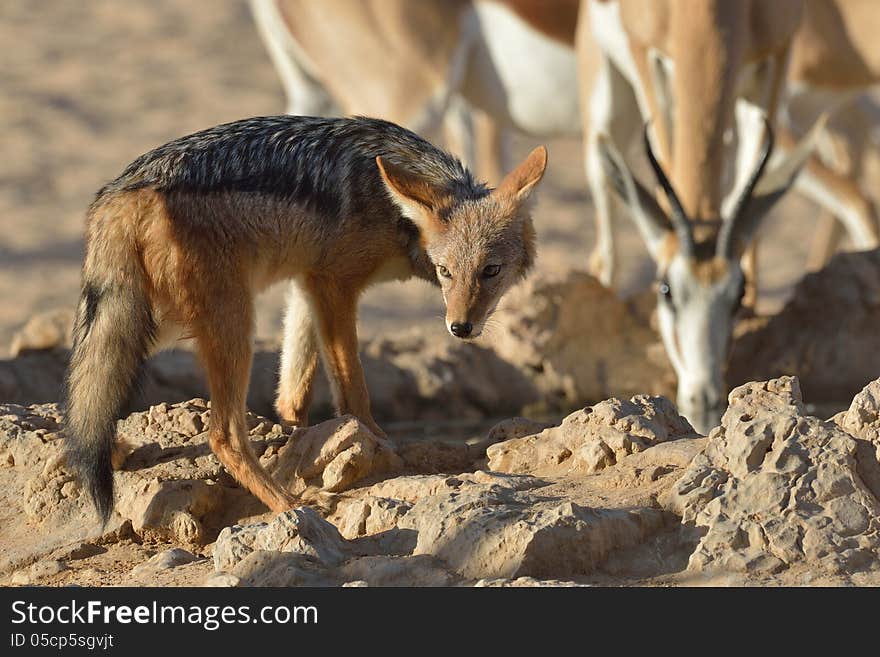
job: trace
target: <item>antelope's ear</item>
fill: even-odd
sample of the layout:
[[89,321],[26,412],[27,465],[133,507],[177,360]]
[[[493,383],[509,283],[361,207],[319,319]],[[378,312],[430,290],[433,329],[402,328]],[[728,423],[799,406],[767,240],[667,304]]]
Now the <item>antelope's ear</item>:
[[419,176],[399,166],[390,163],[377,155],[376,163],[385,186],[391,198],[405,216],[414,222],[421,232],[435,233],[443,230],[445,225],[438,217],[438,212],[448,200],[447,195]]
[[666,236],[673,230],[668,218],[651,193],[640,183],[636,180],[621,155],[607,135],[599,134],[596,145],[603,169],[611,187],[627,207],[630,214],[648,248],[650,254],[657,262]]
[[754,237],[763,220],[774,206],[794,184],[798,175],[813,153],[821,134],[825,129],[828,118],[827,111],[819,117],[806,135],[789,151],[771,160],[772,170],[767,171],[756,185],[740,216],[731,217],[729,249],[731,257],[740,257]]
[[753,214],[763,217],[794,183],[802,168],[813,154],[817,143],[826,126],[829,116],[826,111],[816,121],[809,131],[797,144],[795,148],[777,161],[773,169],[765,173],[761,180],[756,186],[748,211]]
[[539,146],[532,151],[523,161],[504,178],[494,193],[508,196],[521,203],[527,200],[532,191],[542,178],[547,167],[547,149],[543,146]]

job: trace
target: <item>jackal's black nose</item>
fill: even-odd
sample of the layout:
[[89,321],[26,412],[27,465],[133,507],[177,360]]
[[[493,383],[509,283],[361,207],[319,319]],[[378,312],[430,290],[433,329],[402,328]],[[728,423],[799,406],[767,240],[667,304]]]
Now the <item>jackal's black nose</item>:
[[473,327],[470,322],[462,323],[454,322],[450,325],[450,329],[453,335],[459,338],[465,338],[471,335]]

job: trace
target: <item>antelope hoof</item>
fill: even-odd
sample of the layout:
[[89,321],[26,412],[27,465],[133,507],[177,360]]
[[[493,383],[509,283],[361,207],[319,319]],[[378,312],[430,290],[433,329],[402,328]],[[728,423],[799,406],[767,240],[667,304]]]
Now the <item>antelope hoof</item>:
[[606,258],[604,253],[595,248],[589,258],[588,265],[588,272],[599,280],[605,287],[610,288],[613,286],[613,268],[610,260]]

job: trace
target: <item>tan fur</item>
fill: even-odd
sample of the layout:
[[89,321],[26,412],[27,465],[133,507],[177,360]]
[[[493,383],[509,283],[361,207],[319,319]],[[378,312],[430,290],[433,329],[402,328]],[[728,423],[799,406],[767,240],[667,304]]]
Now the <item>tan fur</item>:
[[[453,211],[467,214],[467,221],[456,220],[455,216],[443,218],[449,212],[445,197],[429,194],[421,185],[413,184],[409,177],[384,164],[380,158],[377,162],[386,184],[405,213],[421,228],[423,243],[432,260],[443,272],[439,277],[446,308],[446,326],[469,323],[477,327],[473,336],[479,335],[486,318],[492,313],[502,293],[530,267],[535,255],[535,232],[529,217],[528,196],[543,177],[547,163],[547,149],[542,146],[533,150],[522,163],[507,175],[487,199],[463,204]],[[497,275],[483,276],[484,266],[505,265]]]
[[880,79],[880,45],[877,40],[880,33],[880,12],[876,0],[806,0],[803,20],[793,44],[790,68],[790,79],[817,87],[840,90],[863,87],[874,84]]
[[[670,178],[688,215],[696,220],[717,218],[720,214],[721,193],[722,135],[733,119],[733,105],[739,73],[746,64],[767,59],[783,62],[800,17],[802,0],[780,0],[771,4],[754,0],[731,2],[716,0],[689,2],[678,0],[619,0],[622,20],[626,28],[653,116],[661,115],[646,68],[647,52],[652,49],[665,53],[675,62],[673,97],[677,99],[673,124],[680,127],[674,130],[674,142],[670,141],[661,122],[656,122],[659,156],[671,169]],[[781,74],[773,85],[775,97],[783,79]],[[771,118],[775,112],[775,98],[769,108]],[[671,150],[664,149],[671,143]]]
[[[186,325],[196,340],[208,378],[212,400],[211,447],[233,476],[276,512],[291,506],[296,500],[270,478],[257,461],[250,446],[245,421],[245,401],[252,354],[253,296],[260,288],[294,274],[304,274],[318,314],[321,339],[327,351],[327,364],[338,383],[337,397],[341,413],[354,413],[381,435],[370,414],[367,391],[357,354],[355,323],[357,297],[383,261],[400,253],[393,235],[350,233],[329,249],[315,234],[309,242],[296,243],[268,240],[253,250],[246,249],[245,235],[233,235],[224,252],[206,247],[198,234],[187,234],[176,219],[201,211],[196,205],[208,202],[181,194],[164,198],[153,190],[123,194],[114,200],[114,214],[120,213],[128,219],[113,230],[134,240],[142,256],[151,300],[165,321]],[[270,203],[257,201],[249,207],[218,205],[212,208],[217,221],[231,227],[241,220],[241,210],[254,217],[270,211]],[[288,411],[286,420],[301,421],[311,384],[306,376],[291,399],[280,400],[279,407]],[[102,224],[88,238],[98,249],[109,239]]]
[[[314,319],[289,326],[297,356],[282,371],[276,408],[284,421],[305,425],[319,345],[333,388],[338,412],[354,414],[378,435],[385,435],[371,416],[369,397],[359,357],[356,324],[358,299],[368,285],[384,280],[410,278],[414,270],[406,239],[395,221],[346,222],[342,231],[329,231],[305,211],[292,217],[286,205],[260,194],[164,192],[148,189],[108,194],[92,214],[87,231],[86,280],[111,281],[121,289],[142,290],[162,333],[180,327],[195,339],[211,392],[210,446],[231,475],[275,512],[289,508],[297,501],[263,469],[250,446],[245,419],[245,404],[251,365],[255,294],[282,279],[295,279],[299,296],[292,300],[294,312],[307,312]],[[457,222],[475,230],[486,223],[501,236],[516,231],[510,249],[521,260],[510,265],[517,278],[524,273],[534,256],[534,234],[523,200],[543,175],[547,152],[537,148],[486,201],[465,202],[458,213],[476,213],[472,222],[466,216]],[[448,254],[471,245],[454,243],[462,237],[454,216],[447,224],[439,216],[455,201],[451,192],[439,191],[378,160],[387,184],[396,186],[403,198],[426,205],[428,219],[438,230],[423,237],[428,247]],[[482,319],[494,306],[503,290],[485,291],[473,278],[462,277],[463,289],[475,283],[461,307]],[[73,370],[72,389],[80,400],[87,400],[91,381],[104,374],[85,367]],[[110,314],[99,313],[90,328],[91,334],[101,336]],[[210,217],[215,230],[208,231],[192,217]],[[472,266],[484,267],[478,258]]]
[[531,190],[542,178],[547,165],[547,151],[545,147],[539,146],[533,150],[519,166],[515,169],[502,181],[497,190],[499,194],[513,197],[528,194]]
[[[806,0],[803,20],[793,43],[789,72],[789,81],[797,87],[818,91],[827,96],[825,102],[832,102],[835,93],[846,103],[850,94],[866,90],[880,81],[880,44],[877,39],[880,28],[880,14],[875,0]],[[868,197],[857,188],[854,181],[859,171],[835,171],[815,157],[808,170],[823,181],[837,195],[838,199],[854,208],[866,232],[877,233],[876,212]],[[814,238],[807,264],[808,269],[814,270],[822,267],[834,252],[842,234],[830,213],[826,213]],[[864,140],[858,143],[850,142],[843,153],[835,157],[836,161],[846,160],[853,161],[868,146]],[[838,124],[845,124],[849,117],[841,116]]]
[[339,103],[344,114],[355,113],[381,117],[394,122],[412,125],[431,99],[442,92],[448,73],[449,64],[460,38],[460,13],[470,0],[445,0],[441,2],[414,2],[406,0],[276,0],[290,33],[309,60],[323,63],[312,72]]
[[694,278],[699,281],[705,286],[709,286],[727,276],[729,271],[729,261],[718,257],[714,257],[706,260],[695,260],[692,267]]
[[574,46],[575,40],[575,31],[579,12],[580,0],[491,0],[509,8],[533,28],[541,33],[566,45]]
[[679,245],[677,237],[673,231],[668,231],[665,235],[658,250],[656,261],[658,272],[665,272],[676,255],[679,250]]

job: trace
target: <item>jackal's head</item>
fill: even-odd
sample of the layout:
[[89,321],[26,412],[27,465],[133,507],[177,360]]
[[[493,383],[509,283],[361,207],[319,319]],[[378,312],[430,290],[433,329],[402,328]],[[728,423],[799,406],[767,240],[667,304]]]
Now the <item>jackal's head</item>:
[[479,194],[463,194],[453,186],[440,184],[377,157],[377,163],[390,196],[405,215],[419,228],[422,245],[434,266],[446,306],[446,325],[451,334],[461,339],[474,338],[480,335],[488,318],[505,292],[530,269],[535,256],[534,233],[528,199],[545,172],[548,152],[543,146],[535,149],[492,191]]

